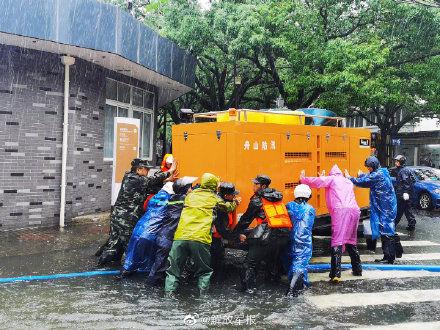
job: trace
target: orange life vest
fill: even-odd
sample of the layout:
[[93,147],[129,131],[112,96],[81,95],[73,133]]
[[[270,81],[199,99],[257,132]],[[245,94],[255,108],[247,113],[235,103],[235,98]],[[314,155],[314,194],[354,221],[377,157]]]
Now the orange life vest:
[[269,227],[274,228],[291,228],[292,224],[285,205],[282,201],[275,202],[271,202],[261,197],[263,204],[262,209],[264,210],[266,217],[265,219],[257,218],[256,217],[258,224],[262,224],[264,222],[268,223]]
[[[233,215],[234,211],[233,213],[229,213],[228,216],[228,223],[227,228],[230,229],[233,223]],[[216,229],[214,225],[213,227],[213,231],[212,236],[216,238],[221,238],[221,236]]]
[[162,172],[164,172],[168,171],[168,168],[166,166],[166,161],[168,157],[172,156],[172,154],[165,154],[165,156],[164,156],[161,164],[161,168]]
[[155,194],[151,194],[149,195],[148,195],[146,200],[144,202],[143,207],[144,211],[146,211],[148,203],[150,200],[154,195]]

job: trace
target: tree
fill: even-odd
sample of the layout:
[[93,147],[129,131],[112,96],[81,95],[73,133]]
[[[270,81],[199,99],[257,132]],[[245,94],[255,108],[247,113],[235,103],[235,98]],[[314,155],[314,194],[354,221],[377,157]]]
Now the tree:
[[[391,0],[253,0],[222,0],[214,3],[209,10],[201,11],[195,0],[157,0],[155,7],[150,7],[143,15],[143,22],[197,57],[196,86],[194,91],[162,109],[158,122],[163,122],[166,112],[168,120],[178,123],[178,108],[188,107],[196,111],[219,111],[231,107],[268,108],[279,93],[284,98],[289,108],[318,107],[330,109],[343,116],[359,115],[366,119],[368,123],[379,126],[383,137],[394,136],[404,124],[422,115],[438,114],[438,57],[440,53],[439,36],[439,14],[437,10],[426,6],[408,4]],[[386,139],[383,138],[378,148],[380,161],[385,162]],[[239,75],[241,79],[241,84],[235,84],[234,80]]]
[[346,98],[347,114],[357,114],[366,120],[368,124],[378,126],[380,130],[381,138],[377,147],[378,157],[381,163],[389,165],[389,155],[387,151],[387,145],[403,126],[419,117],[427,116],[432,117],[440,112],[439,103],[439,87],[438,87],[440,55],[438,16],[435,12],[427,8],[404,5],[400,5],[395,11],[389,13],[388,18],[393,24],[388,23],[378,27],[376,37],[381,46],[369,51],[374,62],[369,61],[368,70],[363,70],[355,68],[347,70],[357,76],[361,83],[348,85],[342,90],[350,96]]
[[[251,58],[259,56],[259,51],[257,47],[249,47],[249,38],[242,38],[243,35],[250,35],[250,15],[253,9],[253,5],[242,3],[238,4],[233,1],[222,1],[213,4],[211,10],[201,12],[196,4],[185,1],[174,1],[169,3],[161,18],[153,20],[154,24],[150,26],[156,30],[163,32],[164,36],[173,41],[186,50],[191,50],[197,58],[196,89],[192,94],[197,103],[195,109],[197,111],[219,111],[248,102],[258,103],[262,99],[257,99],[250,94],[255,94],[255,88],[264,84],[267,86],[271,83],[264,74],[264,70],[256,66],[252,60],[243,56],[244,49]],[[238,76],[240,77],[240,85],[235,81]],[[262,103],[267,104],[268,96]],[[269,97],[275,99],[274,94]]]
[[386,149],[387,137],[394,137],[402,126],[420,116],[431,116],[439,112],[438,105],[438,57],[440,48],[439,41],[439,16],[437,11],[421,6],[408,5],[386,0],[372,0],[363,2],[351,1],[337,1],[310,0],[294,4],[290,1],[276,3],[271,10],[286,18],[291,11],[290,20],[281,21],[297,27],[289,30],[281,27],[281,42],[288,51],[279,57],[287,64],[279,74],[285,82],[282,90],[279,85],[280,93],[286,97],[288,106],[294,108],[312,106],[330,109],[343,116],[359,115],[366,119],[369,124],[378,126],[383,137],[378,147],[378,156],[383,164],[386,159]]
[[[255,65],[253,59],[261,56],[258,45],[249,46],[249,39],[242,36],[251,36],[250,27],[254,23],[250,22],[253,5],[231,1],[223,1],[213,4],[211,10],[202,12],[195,1],[170,1],[167,5],[163,6],[160,12],[154,11],[149,13],[145,22],[151,27],[184,49],[191,52],[197,57],[196,80],[196,87],[194,91],[189,93],[171,104],[167,105],[160,110],[159,124],[163,123],[164,113],[168,113],[167,120],[171,119],[174,123],[179,123],[178,110],[183,107],[192,109],[196,112],[205,111],[220,111],[233,107],[250,107],[254,108],[269,107],[277,95],[272,82],[262,68]],[[235,82],[239,76],[240,84]],[[251,59],[245,58],[245,52]],[[163,135],[163,128],[158,132]]]
[[420,5],[428,7],[440,7],[440,1],[438,0],[400,0],[404,3],[408,3],[413,4]]
[[101,0],[107,3],[120,7],[129,13],[134,17],[139,20],[143,21],[147,17],[148,13],[155,10],[160,12],[161,7],[167,4],[169,0]]

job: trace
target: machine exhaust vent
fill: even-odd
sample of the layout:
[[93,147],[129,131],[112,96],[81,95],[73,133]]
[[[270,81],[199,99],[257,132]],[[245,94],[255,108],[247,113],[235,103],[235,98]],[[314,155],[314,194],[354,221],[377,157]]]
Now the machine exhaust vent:
[[295,188],[295,187],[299,185],[299,182],[287,182],[289,183],[285,183],[285,189]]
[[345,159],[347,155],[346,156],[346,152],[325,152],[325,157],[328,158],[343,158]]
[[311,160],[311,153],[309,152],[286,152],[285,155],[285,159],[296,159]]

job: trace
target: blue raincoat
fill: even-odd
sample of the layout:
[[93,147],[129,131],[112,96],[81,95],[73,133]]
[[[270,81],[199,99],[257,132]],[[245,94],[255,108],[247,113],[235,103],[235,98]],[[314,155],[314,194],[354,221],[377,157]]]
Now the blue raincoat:
[[316,212],[310,204],[306,203],[299,204],[294,201],[287,204],[286,205],[292,225],[288,249],[287,249],[282,257],[285,266],[288,272],[288,278],[290,279],[294,273],[300,273],[304,274],[304,283],[308,286],[307,271],[309,261],[312,255],[312,230],[314,223]]
[[160,190],[156,195],[152,197],[148,203],[147,210],[137,223],[129,242],[125,262],[123,268],[128,271],[145,270],[150,270],[153,263],[154,263],[156,250],[156,238],[162,224],[167,211],[168,199],[170,198],[170,194],[164,190]]
[[358,178],[351,177],[350,179],[356,187],[370,188],[370,222],[372,233],[372,240],[377,239],[379,236],[384,235],[395,236],[395,226],[394,221],[397,211],[397,203],[395,194],[391,179],[388,170],[384,168],[378,168],[371,173],[363,174]]

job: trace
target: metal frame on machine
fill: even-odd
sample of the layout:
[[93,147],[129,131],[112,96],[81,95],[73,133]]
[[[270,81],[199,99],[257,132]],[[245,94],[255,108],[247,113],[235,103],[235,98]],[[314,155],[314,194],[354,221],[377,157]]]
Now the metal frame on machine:
[[[271,111],[262,110],[244,109],[236,109],[237,115],[237,121],[241,121],[241,116],[243,112],[244,117],[244,121],[247,122],[247,113],[250,112],[266,114],[270,113],[279,115],[294,116],[300,117],[300,122],[304,118],[320,118],[332,120],[337,120],[337,126],[340,127],[339,123],[346,119],[342,117],[334,117],[326,116],[314,115],[295,113],[287,113],[284,111],[279,111],[275,110]],[[217,111],[195,114],[194,113],[193,119],[194,124],[197,118],[216,118],[220,114],[224,114],[230,110],[225,111]]]

